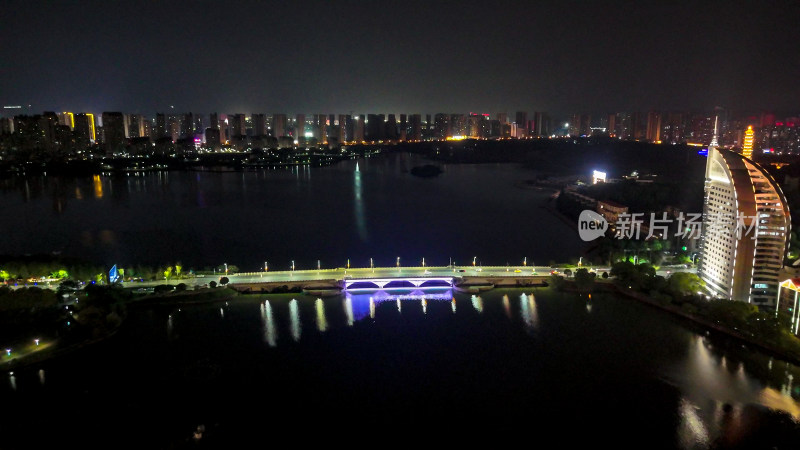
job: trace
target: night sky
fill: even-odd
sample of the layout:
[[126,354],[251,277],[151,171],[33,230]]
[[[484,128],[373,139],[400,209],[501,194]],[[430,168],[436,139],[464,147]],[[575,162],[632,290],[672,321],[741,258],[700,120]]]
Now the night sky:
[[730,2],[611,2],[395,1],[166,2],[104,1],[57,2],[30,1],[3,1],[0,8],[0,100],[3,105],[32,105],[30,112],[117,110],[151,115],[174,106],[176,112],[399,113],[549,111],[555,118],[576,112],[598,112],[730,108],[736,111],[797,112],[800,100],[800,2],[757,2],[747,5]]

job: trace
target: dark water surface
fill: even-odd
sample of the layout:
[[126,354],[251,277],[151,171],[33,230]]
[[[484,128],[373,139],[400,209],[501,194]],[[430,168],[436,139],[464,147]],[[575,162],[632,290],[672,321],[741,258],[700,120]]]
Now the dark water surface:
[[[535,290],[497,289],[475,297],[446,290],[402,293],[402,299],[378,292],[318,299],[309,296],[271,295],[205,305],[134,310],[122,331],[112,340],[66,358],[16,372],[0,385],[2,448],[39,448],[66,440],[82,448],[255,448],[283,442],[364,447],[402,442],[427,442],[429,436],[456,446],[490,438],[497,447],[509,447],[514,442],[540,443],[544,448],[605,445],[610,448],[795,448],[799,438],[800,390],[795,386],[800,368],[693,329],[663,313],[627,299],[606,295],[561,294],[540,288]],[[204,432],[194,439],[198,425]]]
[[407,171],[427,162],[413,155],[394,154],[343,162],[331,167],[266,170],[254,172],[160,172],[140,175],[73,179],[56,177],[3,180],[0,184],[0,205],[5,213],[0,216],[0,254],[29,254],[58,252],[109,265],[164,264],[182,261],[184,268],[199,270],[227,263],[246,271],[257,271],[268,261],[271,270],[288,270],[295,259],[297,269],[315,268],[319,259],[323,268],[345,267],[348,258],[354,267],[369,267],[369,257],[376,266],[394,266],[399,256],[403,265],[419,265],[424,257],[427,265],[447,265],[452,257],[458,263],[470,263],[475,256],[482,265],[520,264],[526,256],[529,263],[545,264],[552,260],[563,262],[580,256],[581,244],[577,232],[540,207],[549,192],[517,188],[514,184],[534,177],[532,172],[511,164],[442,166],[446,172],[435,178],[419,178]]

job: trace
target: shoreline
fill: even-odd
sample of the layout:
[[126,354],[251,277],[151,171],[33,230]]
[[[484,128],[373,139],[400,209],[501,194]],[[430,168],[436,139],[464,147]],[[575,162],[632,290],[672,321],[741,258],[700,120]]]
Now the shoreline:
[[[594,287],[603,286],[600,291],[615,293],[672,314],[673,315],[701,326],[709,330],[723,334],[727,337],[747,344],[756,348],[760,351],[766,354],[783,360],[792,364],[800,366],[800,356],[796,356],[788,353],[767,343],[762,342],[755,340],[753,336],[749,336],[739,332],[727,328],[700,317],[686,313],[678,308],[666,305],[662,305],[645,294],[631,290],[621,288],[615,284],[608,282],[596,282]],[[585,293],[590,293],[590,292],[573,289],[567,289],[566,292]],[[572,281],[567,281],[567,283],[575,283]]]

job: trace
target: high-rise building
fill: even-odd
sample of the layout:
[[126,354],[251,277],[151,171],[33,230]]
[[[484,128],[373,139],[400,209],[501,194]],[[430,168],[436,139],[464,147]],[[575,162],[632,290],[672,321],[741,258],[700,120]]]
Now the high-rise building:
[[210,127],[205,129],[205,135],[206,145],[214,149],[219,149],[221,145],[220,130],[219,128],[212,128]]
[[385,137],[385,119],[383,114],[368,114],[365,126],[366,128],[366,139],[370,141],[382,141]]
[[305,119],[305,114],[297,114],[295,123],[294,132],[294,136],[296,140],[302,137],[305,137],[305,130],[306,126]]
[[253,132],[253,136],[264,136],[267,134],[266,123],[266,118],[265,114],[252,114]]
[[409,116],[409,124],[410,134],[406,137],[412,141],[420,141],[422,138],[422,123],[420,114],[413,114]]
[[463,114],[451,114],[449,123],[450,127],[448,135],[445,137],[462,136],[466,136],[468,133],[467,127],[468,123],[467,116]]
[[219,117],[218,113],[211,113],[209,117],[209,128],[215,129],[219,129],[220,127]]
[[70,128],[70,129],[74,129],[75,124],[74,123],[74,114],[71,112],[63,112],[58,114],[59,124],[67,126],[71,127]]
[[550,136],[550,119],[548,114],[543,112],[535,112],[534,117],[532,133],[530,133],[534,136]]
[[517,125],[517,129],[526,128],[528,123],[528,117],[527,112],[518,111],[515,116],[516,120],[515,122]]
[[572,121],[569,128],[569,134],[572,136],[590,136],[592,131],[591,130],[591,116],[588,114],[574,114]]
[[701,251],[698,274],[706,283],[706,288],[712,296],[773,307],[778,290],[779,274],[782,265],[790,231],[790,210],[780,187],[764,168],[743,155],[711,145],[709,149],[706,167]]
[[88,147],[96,141],[96,136],[94,115],[91,113],[79,113],[75,115],[75,126],[73,131],[75,135],[76,144],[81,148],[85,148]]
[[157,140],[166,137],[168,134],[167,122],[166,115],[162,113],[156,113],[156,126],[154,139]]
[[364,115],[360,115],[355,117],[355,124],[353,138],[354,141],[359,142],[365,141],[365,119]]
[[145,125],[146,121],[144,117],[140,114],[130,114],[126,115],[127,121],[127,137],[131,138],[142,137],[146,137]]
[[191,112],[183,114],[180,118],[180,128],[179,137],[183,139],[193,138],[195,130],[194,116]]
[[652,111],[648,113],[647,119],[647,123],[646,134],[645,139],[650,142],[661,142],[661,113],[656,111]]
[[398,130],[398,126],[395,114],[388,114],[387,119],[385,123],[385,135],[386,139],[391,140],[397,140],[399,135]]
[[241,113],[239,114],[228,115],[230,131],[230,137],[232,138],[240,136],[246,136],[247,132],[246,115]]
[[167,118],[167,136],[175,143],[180,137],[181,129],[181,117],[176,115],[169,115]]
[[313,137],[317,139],[318,143],[322,143],[326,142],[327,138],[327,124],[328,118],[326,114],[314,114],[312,118],[312,129]]
[[434,116],[434,130],[433,137],[436,139],[444,139],[448,136],[449,128],[449,115],[440,113],[439,113]]
[[102,112],[103,142],[104,149],[107,155],[124,152],[127,137],[125,131],[125,121],[122,112]]
[[286,131],[287,125],[287,114],[273,114],[272,123],[272,136],[278,138],[283,137],[287,135]]
[[350,142],[355,140],[355,122],[352,115],[349,114],[345,116],[345,134],[344,141]]
[[747,126],[749,127],[745,130],[742,148],[742,155],[747,158],[752,158],[754,135],[753,126]]

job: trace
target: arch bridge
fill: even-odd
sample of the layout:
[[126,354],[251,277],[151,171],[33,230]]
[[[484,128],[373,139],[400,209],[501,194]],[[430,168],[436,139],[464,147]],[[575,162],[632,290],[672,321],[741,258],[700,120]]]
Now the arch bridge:
[[445,288],[453,287],[453,277],[399,277],[397,278],[366,278],[360,279],[350,278],[343,280],[344,289],[352,291],[355,290],[380,290],[403,289]]

